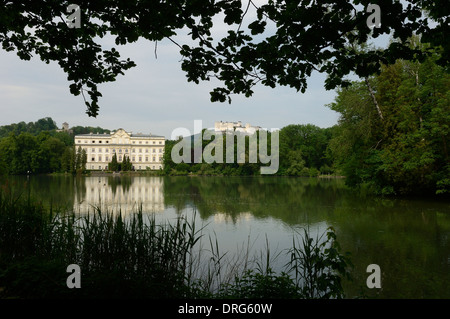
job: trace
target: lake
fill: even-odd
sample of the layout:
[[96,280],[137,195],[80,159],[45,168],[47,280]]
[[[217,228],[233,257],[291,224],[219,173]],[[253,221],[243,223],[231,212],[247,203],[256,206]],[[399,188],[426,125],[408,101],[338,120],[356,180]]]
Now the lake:
[[[345,292],[348,298],[363,296],[374,298],[450,298],[450,201],[425,198],[386,198],[369,196],[347,189],[344,179],[295,178],[283,177],[196,177],[178,176],[170,177],[148,176],[97,176],[83,177],[61,176],[9,176],[8,184],[20,186],[27,182],[30,194],[47,204],[83,214],[97,207],[125,215],[135,212],[138,207],[161,222],[170,221],[179,216],[184,216],[195,221],[197,227],[203,227],[204,238],[216,238],[221,252],[235,259],[248,250],[257,255],[264,251],[268,244],[272,256],[281,254],[273,263],[275,269],[281,270],[286,260],[282,252],[291,247],[293,236],[305,227],[309,227],[313,234],[322,235],[330,225],[335,229],[342,251],[351,252],[353,282],[344,281]],[[378,264],[381,269],[381,289],[367,289],[366,280],[369,275],[366,271],[369,264]]]

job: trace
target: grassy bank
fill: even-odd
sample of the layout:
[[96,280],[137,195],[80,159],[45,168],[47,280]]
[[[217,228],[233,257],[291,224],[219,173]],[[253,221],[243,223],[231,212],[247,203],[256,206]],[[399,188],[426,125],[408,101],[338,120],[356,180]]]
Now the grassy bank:
[[[335,234],[332,229],[318,238],[311,238],[308,231],[293,238],[293,246],[283,252],[290,256],[284,272],[275,273],[270,266],[270,251],[263,252],[259,261],[243,254],[239,262],[229,263],[219,251],[217,240],[204,237],[202,229],[197,229],[194,221],[181,217],[173,223],[157,224],[154,219],[140,210],[125,219],[121,215],[97,210],[83,216],[45,208],[37,201],[25,195],[16,196],[3,189],[0,193],[0,298],[340,298],[344,297],[341,280],[348,275],[349,259],[340,252]],[[68,289],[66,282],[70,274],[66,270],[69,264],[78,264],[81,270],[81,289]]]

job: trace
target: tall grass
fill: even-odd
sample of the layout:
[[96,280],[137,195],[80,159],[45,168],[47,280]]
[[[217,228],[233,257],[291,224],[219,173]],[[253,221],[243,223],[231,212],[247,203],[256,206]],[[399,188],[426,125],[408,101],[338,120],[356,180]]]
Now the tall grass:
[[[306,230],[301,245],[294,243],[293,247],[286,251],[291,257],[284,272],[277,274],[271,268],[272,257],[266,237],[267,249],[259,258],[250,257],[249,245],[243,246],[241,252],[232,258],[220,251],[218,241],[210,236],[205,247],[203,228],[197,229],[194,217],[191,222],[180,216],[174,223],[158,224],[153,217],[142,213],[142,209],[125,218],[119,213],[103,212],[98,208],[85,215],[47,208],[32,199],[13,195],[0,190],[0,297],[39,298],[212,298],[343,298],[340,277],[347,274],[348,260],[341,255],[332,230],[327,233],[327,241],[313,241]],[[69,289],[66,285],[67,276],[66,267],[72,263],[81,266],[82,289]]]

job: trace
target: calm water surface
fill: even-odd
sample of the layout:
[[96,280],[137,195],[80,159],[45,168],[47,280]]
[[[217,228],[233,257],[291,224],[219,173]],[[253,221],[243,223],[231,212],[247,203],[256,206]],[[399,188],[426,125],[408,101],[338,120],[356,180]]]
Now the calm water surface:
[[[159,221],[170,221],[181,215],[194,219],[198,227],[204,226],[204,234],[217,239],[221,252],[230,256],[242,254],[248,246],[255,255],[266,249],[268,242],[272,256],[291,247],[294,234],[304,227],[308,227],[316,234],[321,234],[330,226],[334,227],[342,250],[350,252],[354,268],[352,272],[353,282],[345,282],[346,295],[350,298],[358,296],[389,298],[450,298],[450,202],[416,198],[390,199],[360,195],[346,188],[342,179],[319,179],[276,177],[122,177],[116,176],[75,178],[71,176],[31,176],[10,178],[8,183],[18,185],[29,184],[30,194],[46,203],[81,213],[92,211],[94,207],[130,215],[141,205],[144,212],[154,215]],[[368,264],[378,264],[382,272],[382,289],[368,289],[366,285]],[[283,256],[273,262],[275,268],[284,266]]]

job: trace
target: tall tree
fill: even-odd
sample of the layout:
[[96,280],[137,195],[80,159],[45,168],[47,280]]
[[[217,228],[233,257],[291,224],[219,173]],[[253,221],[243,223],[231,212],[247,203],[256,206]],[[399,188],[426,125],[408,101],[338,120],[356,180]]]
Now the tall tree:
[[440,58],[437,53],[419,65],[412,61],[400,60],[395,64],[383,67],[380,75],[373,78],[377,101],[383,110],[384,118],[381,122],[374,108],[370,106],[370,94],[363,90],[364,82],[354,83],[351,87],[340,91],[335,103],[330,105],[332,109],[341,113],[339,132],[330,143],[330,147],[348,179],[349,184],[370,184],[377,192],[402,194],[417,193],[441,193],[450,192],[448,144],[449,144],[450,110],[450,75],[435,62]]
[[62,172],[73,173],[75,172],[75,147],[73,146],[69,146],[65,147],[64,151],[61,157],[61,170]]
[[108,165],[108,170],[113,171],[119,171],[119,164],[118,162],[116,153],[114,153],[112,157],[112,159],[110,163]]
[[123,160],[121,166],[121,170],[124,171],[131,171],[132,169],[132,164],[129,157],[130,156],[124,155]]

